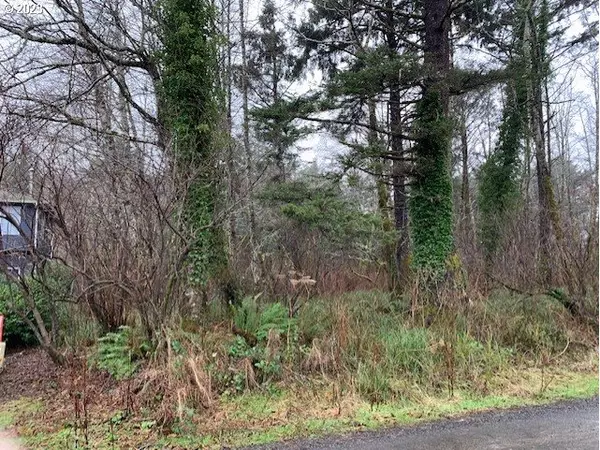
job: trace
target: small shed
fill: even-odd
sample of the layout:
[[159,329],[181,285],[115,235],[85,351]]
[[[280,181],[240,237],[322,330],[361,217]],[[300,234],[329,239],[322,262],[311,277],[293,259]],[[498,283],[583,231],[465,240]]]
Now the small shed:
[[31,196],[0,191],[0,263],[4,272],[9,275],[21,275],[30,272],[33,268],[33,263],[41,257],[46,258],[51,257],[51,249],[48,226],[48,214],[36,199]]

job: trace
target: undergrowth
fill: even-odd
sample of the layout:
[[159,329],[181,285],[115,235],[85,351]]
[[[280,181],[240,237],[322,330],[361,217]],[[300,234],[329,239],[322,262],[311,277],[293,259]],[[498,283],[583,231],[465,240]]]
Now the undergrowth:
[[[172,331],[170,361],[161,368],[168,374],[161,378],[159,402],[163,407],[159,422],[163,424],[185,422],[204,411],[209,411],[224,398],[232,398],[245,392],[275,393],[290,383],[311,380],[334,380],[339,398],[343,392],[356,394],[373,405],[407,400],[417,392],[452,395],[459,390],[482,395],[488,394],[498,375],[518,365],[546,368],[593,348],[597,342],[597,333],[574,320],[556,301],[548,297],[523,297],[502,291],[495,293],[484,301],[471,302],[426,312],[408,313],[410,305],[387,294],[374,291],[351,293],[333,298],[311,298],[292,318],[283,303],[262,301],[257,298],[247,298],[231,311],[231,319],[210,328],[198,327],[195,332]],[[168,402],[168,390],[179,392],[178,398]]]
[[[174,436],[196,436],[206,422],[248,396],[257,395],[256,413],[228,413],[240,423],[262,423],[285,406],[289,392],[301,389],[303,398],[311,391],[322,396],[315,404],[325,404],[338,413],[326,414],[339,425],[337,417],[348,409],[358,415],[357,402],[375,408],[439,399],[482,398],[505,393],[517,398],[522,390],[529,397],[545,398],[561,381],[555,369],[571,368],[584,374],[597,371],[597,362],[582,363],[597,345],[597,331],[574,320],[560,304],[550,297],[524,297],[501,291],[484,300],[466,302],[436,309],[411,311],[408,301],[375,291],[351,293],[332,298],[310,298],[292,318],[285,303],[264,301],[257,297],[244,299],[238,306],[231,306],[228,318],[222,308],[211,308],[195,323],[187,317],[180,326],[167,329],[164,339],[166,350],[151,352],[150,344],[136,328],[124,327],[99,339],[91,360],[93,367],[106,371],[116,380],[125,380],[128,398],[136,398],[126,410],[153,428]],[[312,413],[320,417],[323,411],[306,411],[306,421]],[[294,419],[286,414],[285,423]]]
[[97,369],[106,371],[117,381],[123,380],[131,377],[139,368],[142,360],[150,350],[150,344],[138,335],[129,326],[120,326],[117,332],[110,332],[98,339],[96,352],[91,355],[90,360],[90,364],[94,365]]

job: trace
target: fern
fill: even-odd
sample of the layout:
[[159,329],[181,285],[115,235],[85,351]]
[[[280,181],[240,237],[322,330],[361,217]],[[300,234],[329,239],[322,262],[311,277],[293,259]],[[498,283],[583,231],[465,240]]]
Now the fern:
[[273,330],[280,335],[286,333],[296,326],[296,319],[288,317],[288,311],[279,303],[273,303],[266,308],[260,315],[260,325],[256,333],[256,336],[259,341],[263,341],[267,339],[270,331]]
[[234,322],[237,327],[253,335],[255,335],[259,327],[260,323],[259,309],[255,297],[247,297],[242,300],[242,304],[238,307],[235,308],[234,315]]
[[139,367],[139,361],[136,360],[139,355],[139,351],[143,349],[144,344],[138,346],[134,344],[133,335],[131,328],[126,326],[121,326],[117,332],[111,332],[98,339],[98,343],[97,354],[94,361],[98,369],[107,371],[111,376],[117,380],[122,380],[131,377]]
[[296,319],[289,317],[287,309],[280,303],[274,303],[267,306],[261,312],[255,298],[249,297],[242,300],[242,305],[235,309],[234,316],[234,322],[237,327],[250,335],[255,336],[258,342],[263,342],[267,340],[270,331],[273,330],[280,335],[285,334],[296,327]]

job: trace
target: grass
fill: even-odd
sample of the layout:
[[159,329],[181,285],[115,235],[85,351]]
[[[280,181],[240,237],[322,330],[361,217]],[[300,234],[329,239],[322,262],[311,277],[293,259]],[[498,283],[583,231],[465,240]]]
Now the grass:
[[[458,392],[451,398],[446,395],[422,395],[417,399],[382,404],[375,406],[359,398],[351,396],[342,401],[342,408],[337,408],[329,402],[319,399],[328,399],[328,391],[317,392],[310,400],[295,392],[289,392],[279,397],[277,404],[267,402],[271,407],[269,414],[265,414],[264,409],[251,408],[243,410],[249,419],[246,431],[241,432],[235,429],[211,435],[216,446],[223,445],[237,446],[266,443],[293,438],[316,436],[325,434],[377,429],[388,426],[414,424],[420,422],[493,409],[549,403],[557,400],[587,398],[598,394],[598,373],[572,373],[558,369],[554,370],[555,384],[547,389],[541,396],[538,391],[539,373],[526,371],[518,383],[520,389],[508,394],[496,392],[486,396],[475,396],[469,392]],[[289,416],[291,411],[297,411],[304,409],[303,413],[296,415],[290,423],[277,424],[283,417]],[[255,395],[247,405],[256,405],[261,403]],[[245,402],[235,402],[235,408],[239,408]],[[223,406],[226,411],[234,404]]]
[[[552,367],[547,369],[544,375],[553,377],[551,383],[541,392],[542,376],[540,369],[532,368],[498,374],[495,388],[490,394],[481,396],[468,391],[456,391],[452,397],[444,393],[415,392],[413,398],[373,405],[355,393],[348,393],[339,400],[334,398],[332,385],[320,384],[308,389],[304,386],[289,386],[276,393],[247,393],[237,396],[223,398],[217,410],[194,422],[194,431],[184,435],[173,434],[161,437],[153,425],[144,427],[140,420],[124,421],[111,427],[109,421],[93,422],[88,431],[92,449],[130,448],[142,443],[153,443],[154,448],[219,448],[223,446],[237,447],[254,444],[263,444],[296,438],[377,429],[392,426],[413,424],[494,409],[543,404],[561,400],[593,397],[598,394],[598,372],[575,372],[567,368]],[[26,399],[0,405],[0,422],[4,427],[15,423],[26,448],[64,449],[82,448],[83,436],[66,423],[56,427],[39,425],[45,413],[39,401]]]
[[17,416],[28,415],[34,414],[42,410],[43,406],[41,402],[37,400],[26,398],[20,398],[22,399],[10,401],[0,406],[0,430],[5,429],[13,424]]

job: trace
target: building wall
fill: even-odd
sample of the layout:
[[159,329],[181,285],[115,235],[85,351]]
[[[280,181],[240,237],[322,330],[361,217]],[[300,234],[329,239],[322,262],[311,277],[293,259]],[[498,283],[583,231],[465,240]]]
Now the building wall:
[[4,270],[10,273],[26,273],[31,269],[33,258],[34,249],[37,244],[37,249],[42,255],[49,256],[50,252],[49,242],[42,238],[48,234],[43,229],[45,221],[43,211],[38,212],[37,240],[36,237],[36,205],[31,203],[17,204],[3,204],[0,202],[1,207],[16,220],[20,224],[18,228],[9,222],[0,211],[0,231],[2,235],[0,239],[0,264],[4,265]]
[[0,211],[0,233],[2,234],[1,241],[2,250],[7,251],[18,250],[23,251],[33,246],[34,240],[35,212],[35,205],[31,204],[13,204],[9,205],[2,205],[3,210],[12,217],[20,225],[16,228]]

